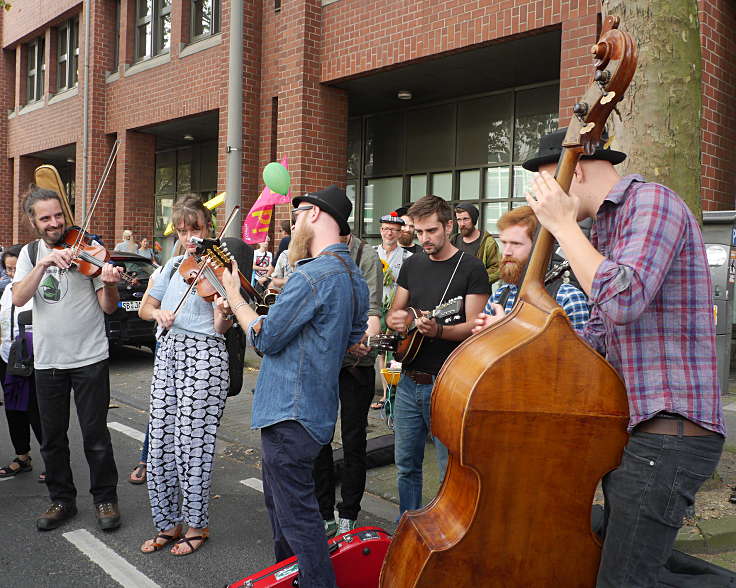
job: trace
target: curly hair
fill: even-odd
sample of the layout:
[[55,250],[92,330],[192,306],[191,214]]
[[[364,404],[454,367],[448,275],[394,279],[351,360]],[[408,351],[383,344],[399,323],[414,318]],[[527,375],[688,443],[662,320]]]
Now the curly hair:
[[35,213],[34,206],[38,201],[52,200],[56,200],[61,204],[60,196],[55,191],[38,187],[38,186],[32,183],[29,186],[27,191],[21,196],[22,200],[22,207],[25,213],[31,218],[35,218]]

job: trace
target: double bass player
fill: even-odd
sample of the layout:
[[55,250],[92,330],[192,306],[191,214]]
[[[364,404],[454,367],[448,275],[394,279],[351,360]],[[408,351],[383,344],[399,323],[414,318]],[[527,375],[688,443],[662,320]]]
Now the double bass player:
[[[693,504],[695,493],[716,468],[723,445],[725,432],[717,373],[711,281],[701,231],[695,218],[682,200],[669,187],[647,182],[639,175],[620,176],[613,166],[626,155],[599,147],[592,156],[579,160],[568,194],[563,191],[552,175],[561,150],[564,129],[541,138],[539,155],[523,164],[526,169],[537,173],[526,198],[542,225],[558,240],[593,308],[582,336],[612,364],[626,384],[630,416],[628,428],[629,436],[620,465],[603,478],[605,501],[603,553],[597,579],[597,587],[654,587],[659,573],[668,558],[687,507]],[[588,216],[595,220],[589,241],[576,223]]]

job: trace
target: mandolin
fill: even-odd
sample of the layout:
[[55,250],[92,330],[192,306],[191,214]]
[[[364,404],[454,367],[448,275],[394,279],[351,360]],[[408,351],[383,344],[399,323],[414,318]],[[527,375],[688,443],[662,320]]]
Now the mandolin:
[[[415,360],[426,337],[415,328],[410,329],[404,338],[398,342],[397,347],[394,352],[394,358],[402,363],[403,366],[408,366]],[[463,321],[462,312],[464,301],[463,297],[459,296],[449,300],[430,311],[426,318],[434,319],[443,325],[449,325],[458,323]],[[406,310],[414,314],[415,319],[421,317],[423,312],[410,307]]]

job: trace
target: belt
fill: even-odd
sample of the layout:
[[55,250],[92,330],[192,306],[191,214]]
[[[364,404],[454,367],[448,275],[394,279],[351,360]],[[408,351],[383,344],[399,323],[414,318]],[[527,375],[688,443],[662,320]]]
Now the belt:
[[431,374],[415,370],[408,369],[403,372],[417,384],[422,385],[432,385],[433,383],[434,376]]
[[718,433],[707,429],[681,416],[662,416],[658,417],[654,417],[636,426],[634,432],[640,432],[669,435],[696,436],[704,436],[717,435]]

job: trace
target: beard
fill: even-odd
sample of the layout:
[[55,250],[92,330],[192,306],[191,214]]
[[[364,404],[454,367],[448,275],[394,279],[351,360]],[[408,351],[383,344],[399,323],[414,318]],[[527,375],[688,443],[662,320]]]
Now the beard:
[[463,237],[467,237],[471,235],[475,230],[475,226],[471,225],[469,226],[464,226],[459,228],[459,232]]
[[304,259],[310,256],[310,247],[314,238],[314,230],[309,226],[307,225],[294,230],[289,244],[288,253],[289,251],[288,260],[290,265],[294,266],[298,260]]
[[399,235],[398,240],[400,246],[406,247],[410,247],[413,243],[414,237],[412,233],[402,231]]
[[502,280],[507,283],[518,285],[524,268],[524,263],[519,259],[511,257],[504,257],[500,263],[500,267],[499,269]]
[[40,230],[34,221],[33,223],[33,227],[38,237],[40,237],[47,245],[52,246],[57,245],[61,240],[64,235],[65,231],[65,225],[59,228],[53,229]]

